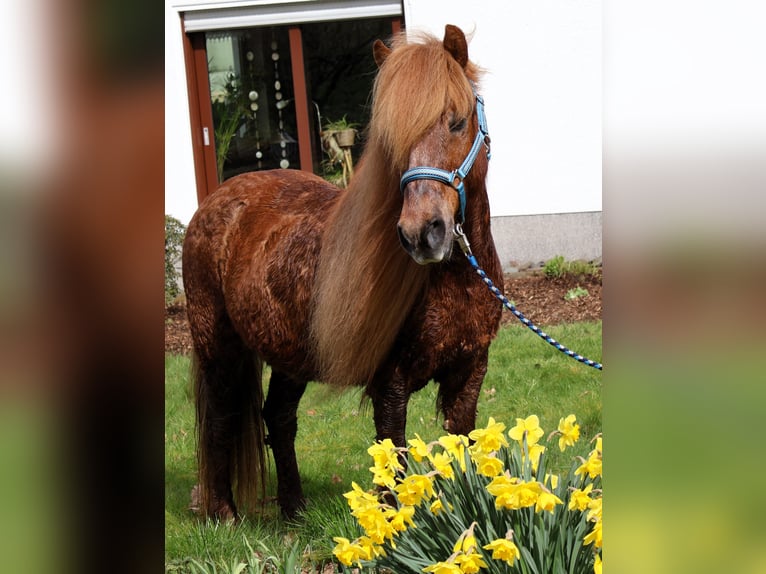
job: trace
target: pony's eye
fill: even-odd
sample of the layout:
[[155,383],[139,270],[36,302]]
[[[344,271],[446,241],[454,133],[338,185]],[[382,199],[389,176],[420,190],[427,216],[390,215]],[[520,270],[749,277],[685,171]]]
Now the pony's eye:
[[461,119],[455,119],[451,122],[449,126],[449,130],[454,133],[460,132],[464,130],[468,121],[464,118]]

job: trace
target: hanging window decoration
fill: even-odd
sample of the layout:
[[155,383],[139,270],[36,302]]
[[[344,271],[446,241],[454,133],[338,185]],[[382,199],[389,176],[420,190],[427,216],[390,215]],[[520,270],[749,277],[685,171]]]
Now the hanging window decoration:
[[[257,113],[259,109],[258,98],[259,100],[259,93],[254,88],[248,93],[248,98],[250,102],[250,107],[255,139],[255,144],[256,148],[255,155],[257,162],[257,169],[262,169],[262,162],[263,154],[261,150],[260,136],[260,132]],[[246,58],[252,71],[253,61],[255,56],[252,50],[248,50],[246,53]]]
[[278,118],[278,130],[280,139],[279,143],[281,156],[281,159],[279,164],[281,168],[285,169],[289,168],[290,163],[287,157],[287,141],[285,135],[282,111],[286,105],[286,101],[283,100],[283,95],[281,91],[281,84],[279,72],[279,66],[280,58],[278,41],[274,38],[271,43],[271,48],[272,52],[271,56],[274,64],[274,70],[275,106],[277,110]]

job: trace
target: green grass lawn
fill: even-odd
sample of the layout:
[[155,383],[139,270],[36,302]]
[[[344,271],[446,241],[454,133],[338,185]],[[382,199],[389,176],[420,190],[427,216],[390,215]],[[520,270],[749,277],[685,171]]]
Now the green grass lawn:
[[[275,504],[266,505],[262,514],[248,517],[238,528],[202,521],[188,510],[190,492],[196,480],[194,412],[188,356],[165,355],[165,450],[166,496],[165,519],[166,532],[165,555],[167,572],[235,572],[237,563],[272,556],[282,573],[300,572],[290,560],[319,568],[331,561],[332,536],[356,537],[357,531],[342,496],[354,481],[365,487],[371,486],[370,459],[366,452],[375,437],[371,406],[362,402],[360,390],[340,391],[325,385],[310,384],[300,404],[296,448],[304,489],[309,505],[300,522],[288,523],[280,518]],[[516,418],[536,414],[546,434],[555,429],[560,418],[575,413],[581,426],[581,443],[601,431],[601,373],[566,357],[519,324],[502,328],[491,348],[489,367],[480,398],[477,426],[484,426],[490,416],[512,428]],[[413,396],[409,403],[407,437],[418,434],[427,442],[445,434],[435,411],[436,386],[431,384]],[[601,361],[601,322],[564,325],[545,329],[550,335],[591,359]],[[572,455],[561,455],[552,440],[550,451],[554,467],[568,468]],[[245,572],[260,571],[255,563]],[[194,559],[205,568],[196,567],[189,559]]]

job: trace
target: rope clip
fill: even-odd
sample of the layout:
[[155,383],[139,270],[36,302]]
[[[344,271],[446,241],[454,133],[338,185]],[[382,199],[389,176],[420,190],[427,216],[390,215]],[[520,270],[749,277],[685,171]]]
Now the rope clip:
[[461,249],[466,256],[472,256],[470,244],[467,237],[464,232],[460,223],[456,223],[454,229],[454,233],[457,241]]

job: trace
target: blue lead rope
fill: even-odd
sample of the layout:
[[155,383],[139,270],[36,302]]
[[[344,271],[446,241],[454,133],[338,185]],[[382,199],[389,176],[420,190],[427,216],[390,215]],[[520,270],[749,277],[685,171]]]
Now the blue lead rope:
[[586,365],[599,370],[603,370],[602,364],[594,361],[572,351],[548,335],[522,314],[494,284],[483,269],[479,265],[474,255],[472,254],[468,240],[462,229],[461,225],[457,224],[455,228],[458,243],[471,265],[487,286],[495,297],[501,301],[506,309],[512,312],[520,321],[523,324],[548,343],[560,351],[572,358]]

